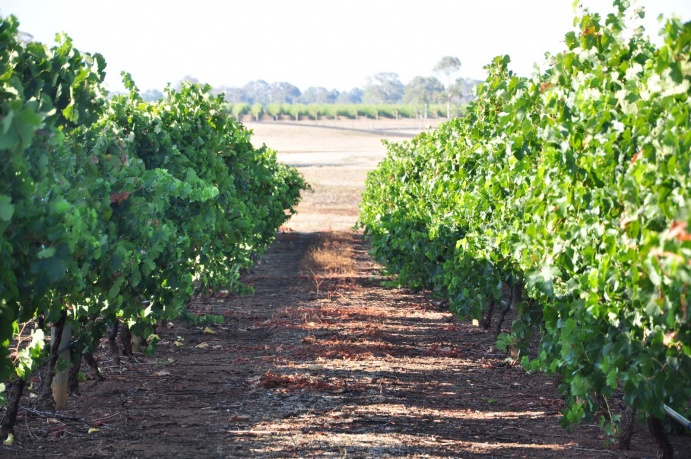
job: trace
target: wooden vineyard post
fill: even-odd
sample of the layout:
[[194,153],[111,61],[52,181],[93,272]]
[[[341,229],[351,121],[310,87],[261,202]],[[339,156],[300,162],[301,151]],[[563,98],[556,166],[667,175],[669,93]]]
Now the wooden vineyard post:
[[[56,372],[51,385],[56,410],[63,410],[67,408],[68,388],[70,365],[70,352],[71,328],[72,330],[71,322],[66,322],[62,331],[59,347],[60,352],[57,357],[57,367],[61,368]],[[55,326],[51,333],[53,339],[57,339]]]

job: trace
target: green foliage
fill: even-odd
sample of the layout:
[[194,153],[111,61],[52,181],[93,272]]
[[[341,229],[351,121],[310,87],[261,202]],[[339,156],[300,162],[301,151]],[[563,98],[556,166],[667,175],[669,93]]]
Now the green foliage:
[[226,103],[225,106],[226,110],[230,113],[237,119],[250,113],[250,105],[246,103]]
[[205,314],[199,315],[191,313],[187,310],[183,310],[179,316],[179,319],[186,323],[198,326],[203,325],[222,325],[224,322],[224,317],[221,315]]
[[307,184],[295,169],[278,163],[274,150],[252,147],[249,132],[229,115],[223,97],[211,95],[210,87],[183,83],[179,90],[168,88],[162,99],[148,103],[143,100],[129,75],[122,75],[129,94],[106,99],[102,87],[104,59],[77,52],[65,37],[52,50],[38,43],[23,44],[17,41],[17,20],[10,16],[0,22],[0,146],[6,165],[0,169],[0,378],[28,377],[37,359],[45,358],[44,333],[39,328],[11,360],[8,353],[11,337],[19,335],[19,323],[44,317],[48,323],[56,321],[64,311],[73,325],[76,349],[93,349],[105,332],[106,324],[121,319],[135,333],[148,336],[159,319],[176,318],[183,310],[196,282],[216,289],[245,290],[238,273],[269,246],[278,227],[288,219]]
[[[297,103],[287,104],[268,104],[264,106],[260,104],[249,105],[245,103],[225,103],[223,107],[225,111],[231,114],[236,120],[251,114],[254,120],[268,117],[272,120],[288,117],[295,121],[307,119],[315,120],[322,119],[334,119],[338,117],[351,119],[362,118],[374,119],[381,118],[395,119],[400,118],[443,118],[447,116],[447,108],[445,104],[427,104],[423,103],[395,104],[304,104]],[[451,104],[451,117],[463,115],[463,106]]]
[[259,119],[261,115],[264,111],[264,107],[259,103],[255,103],[251,105],[249,110],[255,120],[259,120]]
[[504,333],[500,333],[497,337],[497,348],[505,352],[509,352],[511,346],[514,346],[516,343],[514,337],[509,334]]
[[16,322],[29,320],[39,313],[46,314],[50,321],[58,316],[63,303],[56,291],[75,292],[84,287],[79,274],[79,259],[87,254],[95,242],[96,213],[87,204],[88,190],[72,180],[73,173],[80,167],[65,137],[79,122],[88,127],[104,110],[103,92],[100,86],[105,65],[101,57],[82,54],[73,49],[69,39],[63,37],[56,47],[49,49],[37,43],[22,44],[17,39],[18,22],[11,16],[0,21],[0,102],[2,167],[0,171],[0,379],[16,371],[23,375],[32,364],[26,359],[16,360],[16,369],[8,357],[9,341],[16,328]]
[[461,316],[482,317],[491,302],[501,300],[503,285],[523,284],[526,298],[517,305],[518,316],[511,335],[502,335],[502,345],[513,341],[524,350],[531,335],[538,330],[542,339],[537,355],[522,361],[529,368],[560,374],[566,404],[564,424],[576,423],[595,414],[598,394],[608,396],[622,388],[626,401],[642,412],[662,416],[663,405],[684,406],[691,396],[691,383],[683,375],[691,374],[691,333],[687,287],[691,279],[690,205],[691,124],[691,25],[669,20],[663,30],[665,42],[658,50],[636,32],[625,34],[625,8],[617,3],[618,11],[603,18],[587,12],[577,21],[578,29],[565,35],[568,49],[552,57],[552,65],[544,74],[521,79],[508,69],[509,56],[495,58],[464,118],[450,121],[432,133],[425,133],[408,142],[388,145],[388,157],[368,178],[359,217],[372,241],[374,254],[405,284],[432,289],[449,297],[452,310]]

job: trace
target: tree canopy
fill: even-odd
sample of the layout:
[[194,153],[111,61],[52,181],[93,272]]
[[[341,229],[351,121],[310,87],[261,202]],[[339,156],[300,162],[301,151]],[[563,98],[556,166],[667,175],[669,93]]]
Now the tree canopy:
[[394,103],[399,102],[402,98],[404,90],[404,85],[400,81],[396,73],[384,72],[368,77],[366,86],[364,90],[364,94],[363,101],[367,103]]
[[444,91],[444,85],[435,77],[428,77],[416,76],[404,89],[403,102],[418,104],[427,104],[439,102]]
[[[437,103],[466,103],[473,99],[473,90],[480,81],[471,79],[453,78],[460,70],[461,64],[458,58],[446,56],[432,70],[440,76],[444,76],[444,82],[437,76],[416,76],[406,84],[402,83],[396,73],[382,72],[368,77],[364,86],[345,91],[318,86],[311,86],[303,91],[287,81],[269,82],[260,79],[251,81],[240,87],[226,86],[219,86],[212,89],[213,94],[223,94],[226,101],[233,104],[247,104],[251,106],[264,107],[271,104],[354,104],[366,103],[381,104],[409,103],[422,105]],[[155,101],[162,97],[163,91],[156,89],[147,89],[141,94],[146,101]],[[198,79],[186,74],[174,87],[180,87],[183,82],[195,83]]]

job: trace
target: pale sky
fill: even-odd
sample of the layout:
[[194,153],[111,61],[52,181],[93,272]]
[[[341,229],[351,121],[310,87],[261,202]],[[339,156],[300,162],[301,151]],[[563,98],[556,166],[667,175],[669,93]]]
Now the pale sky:
[[[382,72],[396,73],[404,84],[416,76],[431,76],[435,65],[445,55],[457,57],[463,62],[459,77],[485,79],[484,67],[497,55],[510,54],[512,61],[511,68],[519,74],[527,76],[533,73],[534,64],[543,64],[545,52],[557,52],[564,48],[563,37],[573,26],[573,0],[209,0],[0,0],[0,16],[17,15],[23,31],[33,35],[36,40],[53,44],[56,32],[66,32],[80,51],[102,53],[108,62],[106,83],[110,90],[121,90],[120,70],[131,73],[140,89],[161,89],[169,82],[174,83],[187,75],[214,86],[243,86],[250,81],[261,79],[270,82],[286,81],[305,91],[310,85],[342,90],[364,86],[367,77]],[[691,20],[691,0],[638,0],[633,4],[646,7],[645,30],[656,38],[660,27],[657,16],[675,14],[685,21]],[[611,0],[582,0],[583,5],[602,13],[612,12]]]

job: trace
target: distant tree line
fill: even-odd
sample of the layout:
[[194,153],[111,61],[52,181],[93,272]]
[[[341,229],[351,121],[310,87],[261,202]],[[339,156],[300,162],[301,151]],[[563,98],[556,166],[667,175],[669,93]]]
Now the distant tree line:
[[464,105],[430,104],[421,105],[415,104],[400,104],[330,103],[318,104],[288,103],[263,105],[256,103],[251,105],[245,102],[234,103],[229,101],[225,106],[227,112],[237,119],[257,121],[270,120],[290,120],[294,121],[307,120],[361,119],[439,118],[462,116]]
[[[445,77],[445,83],[435,76],[417,76],[408,83],[403,85],[396,73],[384,72],[368,77],[366,84],[363,88],[356,87],[348,91],[342,91],[320,87],[310,87],[303,91],[293,84],[286,82],[276,82],[270,83],[264,80],[252,81],[241,87],[221,86],[213,89],[214,93],[224,94],[226,101],[231,104],[245,104],[264,107],[279,104],[301,104],[305,105],[320,104],[406,104],[424,106],[435,104],[462,105],[473,99],[473,90],[481,81],[463,78],[452,78],[460,69],[461,63],[457,58],[446,56],[434,67],[434,72]],[[162,92],[157,90],[147,90],[142,93],[143,99],[152,101],[162,97]],[[185,76],[178,85],[183,81],[197,83],[195,77]]]

